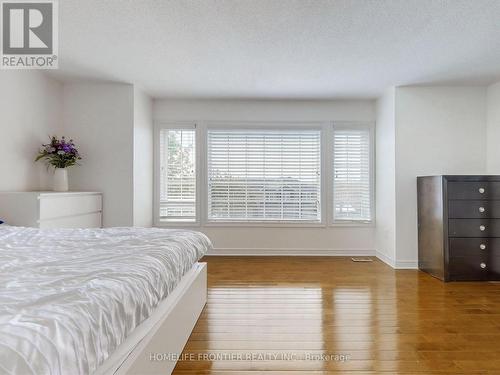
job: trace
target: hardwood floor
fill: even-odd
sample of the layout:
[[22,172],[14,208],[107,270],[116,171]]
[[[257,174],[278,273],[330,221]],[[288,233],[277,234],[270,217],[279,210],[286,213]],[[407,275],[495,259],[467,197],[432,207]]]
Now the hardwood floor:
[[285,374],[318,374],[335,373],[372,374],[376,373],[413,374],[500,374],[500,283],[444,283],[424,273],[412,270],[394,270],[376,259],[371,263],[353,263],[350,258],[306,257],[209,257],[204,259],[208,264],[208,302],[185,348],[185,360],[178,362],[174,374],[256,374],[260,373]]

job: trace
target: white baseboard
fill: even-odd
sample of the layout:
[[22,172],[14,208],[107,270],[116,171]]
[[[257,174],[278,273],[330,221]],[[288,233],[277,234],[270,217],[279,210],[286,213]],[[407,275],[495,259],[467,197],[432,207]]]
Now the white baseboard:
[[397,262],[396,260],[395,267],[397,269],[418,269],[418,260],[398,260]]
[[206,254],[210,256],[375,256],[383,262],[395,269],[418,269],[418,261],[395,261],[384,254],[375,250],[361,249],[352,249],[348,250],[344,249],[313,249],[309,248],[305,249],[299,248],[292,249],[288,248],[214,248]]
[[376,257],[388,265],[393,268],[396,268],[395,262],[394,259],[393,259],[382,253],[378,251],[376,251]]
[[224,248],[214,248],[207,253],[207,255],[214,256],[376,256],[375,250],[359,249],[352,249],[348,250],[344,249],[310,249],[312,248],[305,249],[297,248],[293,249],[287,248],[243,248],[230,249]]
[[388,265],[395,269],[418,269],[418,261],[416,260],[402,260],[404,261],[399,260],[395,260],[382,253],[378,251],[376,251],[376,257]]

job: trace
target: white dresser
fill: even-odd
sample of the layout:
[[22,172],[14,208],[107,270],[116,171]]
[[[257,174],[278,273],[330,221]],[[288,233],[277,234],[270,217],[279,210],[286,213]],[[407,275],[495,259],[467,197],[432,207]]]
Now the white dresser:
[[4,221],[7,225],[43,228],[94,228],[102,226],[102,193],[93,192],[0,192],[0,220]]

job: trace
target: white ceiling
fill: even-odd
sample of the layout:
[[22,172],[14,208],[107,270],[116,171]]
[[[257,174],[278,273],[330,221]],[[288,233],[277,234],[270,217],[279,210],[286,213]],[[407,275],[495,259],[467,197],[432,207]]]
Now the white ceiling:
[[376,97],[388,86],[437,83],[454,84],[486,84],[500,77],[500,0],[166,0],[60,0],[60,70],[51,74],[65,80],[88,78],[135,83],[155,97],[322,98]]

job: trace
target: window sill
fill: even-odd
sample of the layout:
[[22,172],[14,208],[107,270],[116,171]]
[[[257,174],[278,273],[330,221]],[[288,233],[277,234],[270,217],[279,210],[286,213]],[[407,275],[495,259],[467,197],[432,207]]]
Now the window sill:
[[375,222],[365,223],[348,222],[346,223],[332,223],[328,224],[322,223],[309,223],[301,222],[297,223],[289,222],[206,222],[202,224],[199,222],[167,222],[164,221],[160,222],[155,222],[153,227],[180,228],[200,228],[204,227],[209,228],[375,228]]
[[226,222],[212,222],[207,222],[202,226],[209,227],[249,227],[272,228],[309,228],[324,228],[328,226],[324,223],[318,222],[311,223],[303,222],[296,222],[298,223],[290,222]]
[[184,221],[155,221],[154,223],[154,227],[165,227],[174,228],[193,227],[200,227],[200,222],[198,221],[194,222]]
[[374,228],[375,226],[375,222],[371,221],[373,222],[334,222],[330,224],[329,223],[329,227],[335,227],[339,228],[344,227],[357,227],[370,228]]

